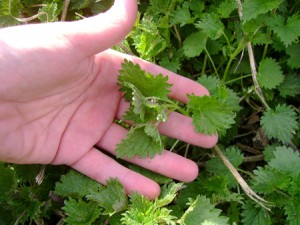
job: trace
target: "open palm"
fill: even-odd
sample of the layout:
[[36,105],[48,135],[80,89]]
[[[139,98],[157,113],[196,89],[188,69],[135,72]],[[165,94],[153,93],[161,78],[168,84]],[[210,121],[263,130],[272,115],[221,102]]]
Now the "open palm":
[[[116,146],[128,131],[113,122],[120,118],[128,106],[123,100],[117,84],[117,76],[124,58],[131,60],[150,72],[156,74],[160,73],[169,76],[169,82],[173,84],[172,91],[170,97],[185,102],[187,93],[193,93],[199,95],[208,94],[207,90],[195,82],[140,59],[119,53],[108,49],[123,39],[130,30],[135,20],[137,4],[135,0],[118,0],[109,12],[82,21],[63,23],[55,23],[39,25],[29,25],[0,29],[0,160],[16,163],[65,164],[104,184],[109,177],[118,177],[128,192],[137,191],[151,198],[156,197],[159,193],[159,186],[152,181],[122,166],[99,149],[104,150],[108,153],[113,154]],[[167,151],[153,159],[141,159],[135,158],[129,161],[172,178],[188,182],[196,178],[198,172],[197,166],[194,162]],[[218,141],[216,136],[211,137],[195,133],[191,123],[191,119],[177,113],[172,113],[168,122],[159,125],[160,133],[200,146],[211,147]]]

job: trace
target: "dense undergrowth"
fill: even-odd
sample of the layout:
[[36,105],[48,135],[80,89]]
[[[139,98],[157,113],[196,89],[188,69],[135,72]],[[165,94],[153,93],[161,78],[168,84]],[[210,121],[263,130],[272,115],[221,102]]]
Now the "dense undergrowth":
[[[198,162],[201,172],[197,180],[188,184],[182,184],[132,165],[122,162],[129,167],[157,181],[162,186],[162,193],[158,199],[151,201],[137,194],[127,197],[122,186],[117,179],[112,178],[105,187],[82,175],[63,166],[16,165],[4,163],[0,163],[0,224],[178,224],[194,225],[244,224],[249,225],[288,224],[293,225],[300,224],[300,157],[299,153],[300,137],[299,127],[300,61],[300,28],[299,1],[281,0],[209,0],[205,1],[193,0],[141,0],[139,4],[139,16],[134,28],[127,38],[114,49],[148,60],[203,84],[210,91],[211,97],[197,98],[192,95],[186,107],[167,98],[168,90],[170,86],[162,76],[152,77],[133,64],[126,61],[120,74],[119,82],[126,99],[132,103],[126,119],[134,120],[137,125],[131,127],[127,140],[122,141],[117,149],[118,157],[132,156],[138,154],[142,157],[158,155],[164,147]],[[75,20],[104,11],[110,7],[113,1],[73,0],[67,7],[62,0],[0,0],[0,26],[10,26],[24,23],[51,22],[62,20]],[[195,130],[209,134],[219,133],[219,142],[216,148],[207,150],[158,135],[156,125],[166,119],[169,111],[178,111],[194,117]],[[135,145],[141,140],[149,142],[151,147],[143,149],[142,145]],[[44,172],[43,181],[38,184],[35,179],[38,174]],[[135,76],[139,74],[139,82]],[[244,181],[251,187],[245,186]]]

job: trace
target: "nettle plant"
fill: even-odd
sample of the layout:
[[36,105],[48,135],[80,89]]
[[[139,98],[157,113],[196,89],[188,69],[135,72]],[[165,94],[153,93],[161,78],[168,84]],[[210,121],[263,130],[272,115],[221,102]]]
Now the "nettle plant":
[[[164,74],[153,76],[129,61],[124,61],[118,80],[120,90],[131,105],[120,123],[129,129],[128,136],[117,145],[117,160],[159,183],[162,189],[160,197],[152,201],[136,193],[128,197],[117,178],[111,178],[105,187],[74,171],[62,166],[47,166],[45,170],[37,165],[18,165],[0,163],[0,224],[159,224],[206,225],[239,224],[253,225],[262,224],[300,224],[300,157],[299,153],[300,137],[299,127],[300,61],[300,14],[300,2],[287,0],[140,0],[138,19],[131,33],[115,49],[148,60],[200,83],[210,91],[210,97],[189,95],[186,106],[167,97],[172,87]],[[9,26],[27,22],[51,22],[61,20],[75,20],[105,11],[112,5],[113,1],[76,0],[72,1],[20,0],[0,0],[0,26]],[[186,185],[125,162],[122,158],[141,157],[153,157],[165,148],[198,162],[201,172],[197,180]],[[196,133],[219,134],[219,143],[210,151],[159,135],[157,125],[168,120],[168,116],[173,110],[192,117]],[[34,181],[37,175],[45,175],[42,183]]]

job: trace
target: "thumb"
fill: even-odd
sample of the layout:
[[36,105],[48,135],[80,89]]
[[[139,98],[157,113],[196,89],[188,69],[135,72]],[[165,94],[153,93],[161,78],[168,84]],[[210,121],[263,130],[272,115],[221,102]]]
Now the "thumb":
[[137,10],[137,0],[115,0],[113,6],[107,11],[96,16],[91,17],[80,21],[72,22],[68,24],[70,26],[66,35],[70,42],[78,49],[82,52],[84,56],[90,56],[110,48],[120,42],[121,42],[130,31],[134,24],[136,18]]

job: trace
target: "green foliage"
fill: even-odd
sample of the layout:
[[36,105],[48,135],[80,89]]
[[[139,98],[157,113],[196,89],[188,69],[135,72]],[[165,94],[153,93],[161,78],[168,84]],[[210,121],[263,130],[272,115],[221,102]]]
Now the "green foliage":
[[194,225],[198,224],[205,225],[223,225],[227,224],[228,218],[224,217],[225,216],[220,216],[221,210],[215,208],[205,196],[203,196],[199,195],[195,200],[190,199],[190,202],[188,203],[189,207],[183,216],[180,221],[180,224],[185,225]]
[[300,34],[300,30],[299,26],[300,22],[300,18],[298,14],[294,14],[285,21],[285,18],[279,15],[268,18],[267,23],[270,27],[279,37],[286,47],[290,45],[292,43],[297,40]]
[[299,128],[297,120],[297,115],[293,109],[289,106],[285,105],[278,105],[275,110],[271,109],[266,110],[264,114],[261,119],[262,128],[265,130],[266,134],[269,138],[276,138],[281,141],[285,143],[287,143],[291,142],[293,136],[298,128]]
[[259,69],[258,80],[261,86],[262,87],[268,89],[273,89],[280,85],[284,79],[284,77],[283,75],[280,67],[276,61],[270,58],[266,58],[260,62]]
[[115,213],[122,211],[127,208],[127,197],[124,189],[122,185],[118,180],[119,179],[111,179],[107,181],[106,186],[107,186],[104,190],[98,191],[92,191],[85,197],[90,200],[97,202],[99,206],[103,207],[104,209],[104,214],[107,214],[112,215]]
[[232,126],[230,125],[235,123],[234,119],[235,115],[228,107],[217,99],[212,97],[205,96],[201,97],[192,95],[189,96],[189,101],[187,105],[188,109],[192,112],[193,124],[197,132],[202,133],[208,134],[210,135],[219,133],[222,135],[224,131]]
[[195,25],[196,27],[204,31],[208,36],[210,38],[213,40],[220,38],[224,31],[224,25],[221,21],[218,15],[214,14],[207,14]]
[[242,20],[245,22],[255,18],[259,15],[264,14],[278,7],[282,1],[283,0],[270,0],[266,1],[262,0],[245,0],[243,3],[243,13]]
[[259,224],[270,225],[272,224],[270,215],[269,214],[265,209],[261,208],[249,201],[247,201],[245,205],[243,207],[244,210],[242,214],[243,218],[242,222],[246,225],[252,225]]
[[85,196],[91,192],[91,191],[96,190],[103,189],[102,185],[101,185],[95,181],[90,179],[87,177],[76,172],[72,170],[66,174],[61,176],[60,180],[61,181],[56,183],[55,188],[55,194],[56,194],[60,196],[65,196],[79,199]]
[[200,55],[205,48],[207,40],[207,35],[202,31],[198,31],[191,34],[191,35],[187,37],[183,43],[183,49],[185,56],[190,57],[195,57]]
[[[201,172],[196,180],[187,184],[175,183],[170,179],[132,165],[119,159],[124,165],[158,182],[162,189],[161,196],[153,201],[136,193],[132,194],[129,201],[121,184],[115,179],[107,180],[107,188],[78,173],[63,166],[47,166],[42,184],[38,185],[34,179],[40,171],[41,165],[20,165],[0,163],[0,224],[110,224],[114,225],[127,224],[247,224],[300,224],[300,167],[299,150],[300,138],[299,124],[300,86],[300,47],[299,43],[300,31],[299,1],[277,0],[217,0],[209,1],[187,0],[140,0],[138,18],[131,33],[127,36],[122,45],[128,52],[194,80],[207,88],[211,96],[198,97],[189,92],[187,105],[174,101],[168,97],[172,88],[165,74],[150,74],[129,61],[125,61],[119,74],[118,82],[120,89],[129,105],[122,122],[129,130],[126,138],[118,144],[116,151],[119,158],[144,157],[153,157],[164,149],[171,149],[175,152],[193,160],[199,164]],[[113,4],[113,0],[72,0],[68,8],[64,8],[64,0],[0,0],[0,28],[25,23],[38,23],[60,21],[63,11],[67,10],[66,21],[72,21],[91,16],[105,11]],[[240,188],[237,181],[221,160],[212,151],[161,136],[158,131],[159,124],[167,121],[170,113],[174,111],[192,117],[195,131],[207,134],[218,134],[220,147],[226,157],[255,192],[269,202],[270,211],[263,208],[247,197]],[[255,59],[250,65],[249,53]],[[253,47],[253,56],[249,48],[249,42]],[[239,9],[242,15],[239,19]]]
[[91,225],[99,217],[101,212],[101,208],[94,202],[91,202],[87,203],[81,200],[78,201],[74,199],[70,199],[67,201],[65,201],[65,205],[63,208],[68,216],[65,220],[66,223],[72,225]]
[[[226,177],[226,184],[230,187],[235,187],[237,184],[236,180],[230,172],[222,162],[222,160],[218,157],[214,157],[212,158],[206,162],[206,168],[208,172],[214,174],[215,176]],[[228,147],[224,152],[224,154],[234,167],[238,168],[242,163],[243,161],[243,154],[235,147]]]
[[175,225],[176,217],[171,215],[171,211],[165,207],[173,201],[181,187],[182,187],[182,184],[171,183],[168,185],[164,185],[162,191],[161,196],[157,199],[155,201],[151,201],[144,197],[135,193],[130,196],[130,202],[129,209],[124,213],[124,217],[122,219],[122,224],[130,225],[133,224],[154,224],[152,225],[166,224]]

